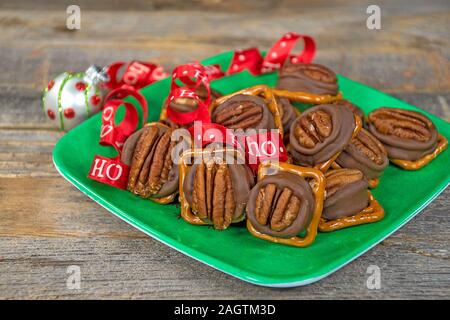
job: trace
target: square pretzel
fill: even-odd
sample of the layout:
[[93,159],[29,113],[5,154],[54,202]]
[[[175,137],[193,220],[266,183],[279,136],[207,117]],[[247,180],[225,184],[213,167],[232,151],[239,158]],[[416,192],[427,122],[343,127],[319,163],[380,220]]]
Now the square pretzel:
[[325,187],[325,175],[319,170],[312,168],[296,166],[291,164],[283,163],[273,163],[265,162],[260,165],[258,172],[258,181],[269,175],[269,170],[274,169],[295,174],[303,178],[312,178],[314,181],[312,189],[315,199],[315,207],[312,219],[306,230],[306,236],[304,237],[295,236],[290,238],[282,238],[264,234],[256,230],[248,218],[247,221],[247,228],[251,234],[258,238],[269,241],[297,247],[306,247],[313,243],[317,234],[317,230],[321,216],[323,207]]
[[349,227],[354,226],[376,222],[382,220],[384,217],[385,213],[384,209],[374,197],[370,191],[367,191],[369,196],[369,203],[367,207],[362,210],[357,214],[352,216],[344,217],[333,220],[327,220],[323,218],[320,219],[320,222],[318,227],[320,232],[330,232]]
[[342,93],[339,92],[336,96],[330,95],[326,95],[314,94],[303,92],[295,92],[287,90],[273,88],[272,90],[273,94],[277,97],[281,97],[289,99],[291,101],[309,104],[319,105],[320,104],[328,104],[333,102],[342,100],[343,98]]
[[267,104],[269,110],[272,114],[274,118],[276,128],[278,129],[282,139],[284,134],[282,122],[281,117],[280,108],[276,100],[271,88],[265,85],[257,85],[252,87],[241,90],[225,96],[220,97],[214,101],[211,105],[209,109],[211,116],[216,107],[233,97],[240,94],[254,96],[259,96],[263,98]]
[[233,156],[237,155],[239,159],[245,163],[245,159],[242,155],[237,149],[227,148],[223,148],[210,150],[200,149],[196,149],[188,150],[184,152],[181,156],[179,163],[179,198],[181,205],[181,217],[187,222],[194,225],[210,225],[193,213],[187,200],[186,199],[183,188],[185,178],[189,171],[189,164],[187,163],[187,159],[191,159],[192,157],[201,156],[209,155],[212,153],[224,152],[230,154],[232,152]]
[[437,146],[435,150],[431,153],[426,155],[418,160],[412,161],[396,159],[390,159],[391,162],[400,167],[406,170],[417,170],[425,166],[431,162],[435,158],[448,147],[448,141],[443,135],[439,134]]
[[[322,163],[317,164],[313,167],[325,173],[328,171],[328,170],[339,156],[340,155],[342,151],[339,151],[328,160]],[[360,117],[355,114],[354,116],[355,122],[355,127],[352,134],[350,141],[358,134],[362,127],[362,121]]]

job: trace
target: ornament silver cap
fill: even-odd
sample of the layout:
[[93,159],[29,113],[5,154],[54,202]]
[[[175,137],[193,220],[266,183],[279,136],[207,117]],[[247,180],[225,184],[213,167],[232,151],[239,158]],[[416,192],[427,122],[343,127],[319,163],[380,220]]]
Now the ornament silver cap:
[[84,79],[87,83],[96,85],[100,83],[109,81],[109,77],[107,73],[107,67],[102,68],[98,66],[94,65],[92,65],[86,70],[85,74]]

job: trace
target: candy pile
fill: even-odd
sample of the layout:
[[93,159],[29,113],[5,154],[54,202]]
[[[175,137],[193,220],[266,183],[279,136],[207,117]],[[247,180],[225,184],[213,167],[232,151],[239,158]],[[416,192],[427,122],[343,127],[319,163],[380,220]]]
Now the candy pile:
[[[208,69],[198,64],[178,66],[172,74],[172,87],[161,113],[160,121],[146,124],[128,137],[120,148],[120,158],[115,160],[127,169],[125,188],[137,196],[163,204],[179,202],[182,218],[191,224],[210,225],[219,230],[227,229],[233,224],[245,221],[250,233],[259,238],[278,243],[300,247],[308,246],[313,242],[318,231],[329,232],[352,226],[375,222],[383,219],[385,212],[369,190],[377,187],[383,172],[390,162],[406,170],[416,170],[426,165],[447,147],[448,141],[439,134],[431,120],[421,113],[382,106],[365,115],[359,107],[342,97],[335,72],[325,66],[286,58],[279,63],[279,77],[275,88],[259,85],[226,95],[210,89],[210,82],[214,79]],[[302,113],[295,106],[296,102],[308,106]]]

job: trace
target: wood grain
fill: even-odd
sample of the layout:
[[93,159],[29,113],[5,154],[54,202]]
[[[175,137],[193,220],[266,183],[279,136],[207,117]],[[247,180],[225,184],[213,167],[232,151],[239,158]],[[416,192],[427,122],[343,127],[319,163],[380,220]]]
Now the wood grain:
[[[46,122],[40,108],[40,91],[52,77],[65,70],[81,71],[93,63],[104,65],[117,60],[142,59],[161,63],[168,71],[176,64],[204,58],[234,48],[253,46],[267,49],[278,36],[289,30],[314,35],[319,45],[317,61],[329,65],[340,73],[394,95],[450,121],[450,39],[448,35],[449,1],[377,1],[382,9],[382,31],[369,31],[365,25],[367,2],[355,1],[238,1],[203,0],[199,1],[153,1],[135,0],[131,2],[77,1],[82,8],[82,29],[74,32],[65,29],[65,8],[68,2],[51,0],[39,2],[3,0],[0,6],[0,149],[0,298],[48,298],[71,299],[94,298],[185,298],[189,299],[216,298],[268,299],[381,298],[450,298],[449,227],[450,190],[446,190],[421,213],[404,227],[372,250],[326,279],[306,287],[285,290],[262,288],[242,282],[193,260],[140,233],[90,200],[59,176],[52,164],[51,155],[54,145],[63,134]],[[80,265],[82,277],[81,291],[66,289],[67,269],[69,265]],[[383,273],[381,290],[367,290],[367,266],[377,264]]]

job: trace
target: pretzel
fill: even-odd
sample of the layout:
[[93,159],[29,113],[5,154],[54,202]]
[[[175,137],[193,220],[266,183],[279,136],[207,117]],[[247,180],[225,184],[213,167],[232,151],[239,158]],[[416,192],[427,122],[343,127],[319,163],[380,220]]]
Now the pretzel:
[[342,92],[335,96],[329,95],[323,95],[313,94],[302,92],[294,92],[286,90],[280,89],[275,89],[275,87],[272,91],[275,96],[279,97],[283,97],[295,102],[298,102],[317,105],[320,104],[328,104],[333,102],[338,101],[343,99]]
[[[325,173],[328,171],[328,170],[339,156],[342,151],[339,151],[333,156],[328,160],[322,163],[317,164],[313,167]],[[355,114],[354,116],[355,120],[355,127],[351,136],[350,141],[355,137],[361,129],[362,127],[362,121],[360,117]]]
[[[172,203],[175,199],[176,196],[176,192],[173,193],[167,196],[159,198],[153,197],[149,197],[148,199],[156,203],[161,204],[168,204]],[[169,129],[170,129],[170,127],[162,123],[158,122],[149,122],[144,125],[144,127],[151,126],[156,126],[163,127]]]
[[297,166],[285,163],[280,163],[276,164],[267,162],[261,164],[258,171],[258,181],[264,178],[268,173],[269,169],[274,169],[292,173],[304,178],[311,178],[315,180],[313,184],[312,189],[315,199],[315,207],[312,219],[306,230],[306,236],[304,237],[295,236],[290,238],[282,238],[264,234],[256,230],[249,219],[247,219],[247,228],[251,234],[258,238],[276,243],[299,247],[306,247],[312,244],[317,234],[317,230],[321,216],[323,206],[325,187],[325,178],[322,172],[317,169]]
[[374,197],[370,191],[367,191],[369,196],[369,203],[367,207],[357,214],[352,216],[344,217],[333,220],[327,220],[321,217],[318,229],[322,232],[330,232],[349,227],[354,226],[376,222],[381,220],[384,218],[385,212],[383,208],[379,203]]
[[211,105],[209,109],[210,114],[212,114],[216,107],[233,97],[240,94],[254,96],[262,96],[267,104],[269,110],[272,114],[274,118],[275,125],[279,132],[282,139],[284,133],[281,119],[281,115],[279,107],[274,95],[272,89],[265,85],[257,85],[252,87],[241,90],[225,96],[220,97],[214,101]]
[[186,151],[181,155],[179,165],[179,200],[181,204],[181,217],[187,222],[194,225],[210,225],[204,221],[194,214],[193,213],[187,200],[186,199],[183,187],[185,179],[188,173],[189,167],[186,161],[187,159],[198,156],[210,156],[212,151],[214,153],[224,152],[229,153],[233,153],[233,155],[237,155],[240,160],[244,161],[242,154],[235,149],[227,148],[223,148],[219,149],[209,150],[199,149],[195,149]]
[[390,159],[391,162],[400,167],[406,170],[417,170],[425,166],[429,163],[448,147],[448,141],[443,135],[439,134],[438,139],[437,147],[432,153],[428,154],[417,160],[413,161],[397,159]]

